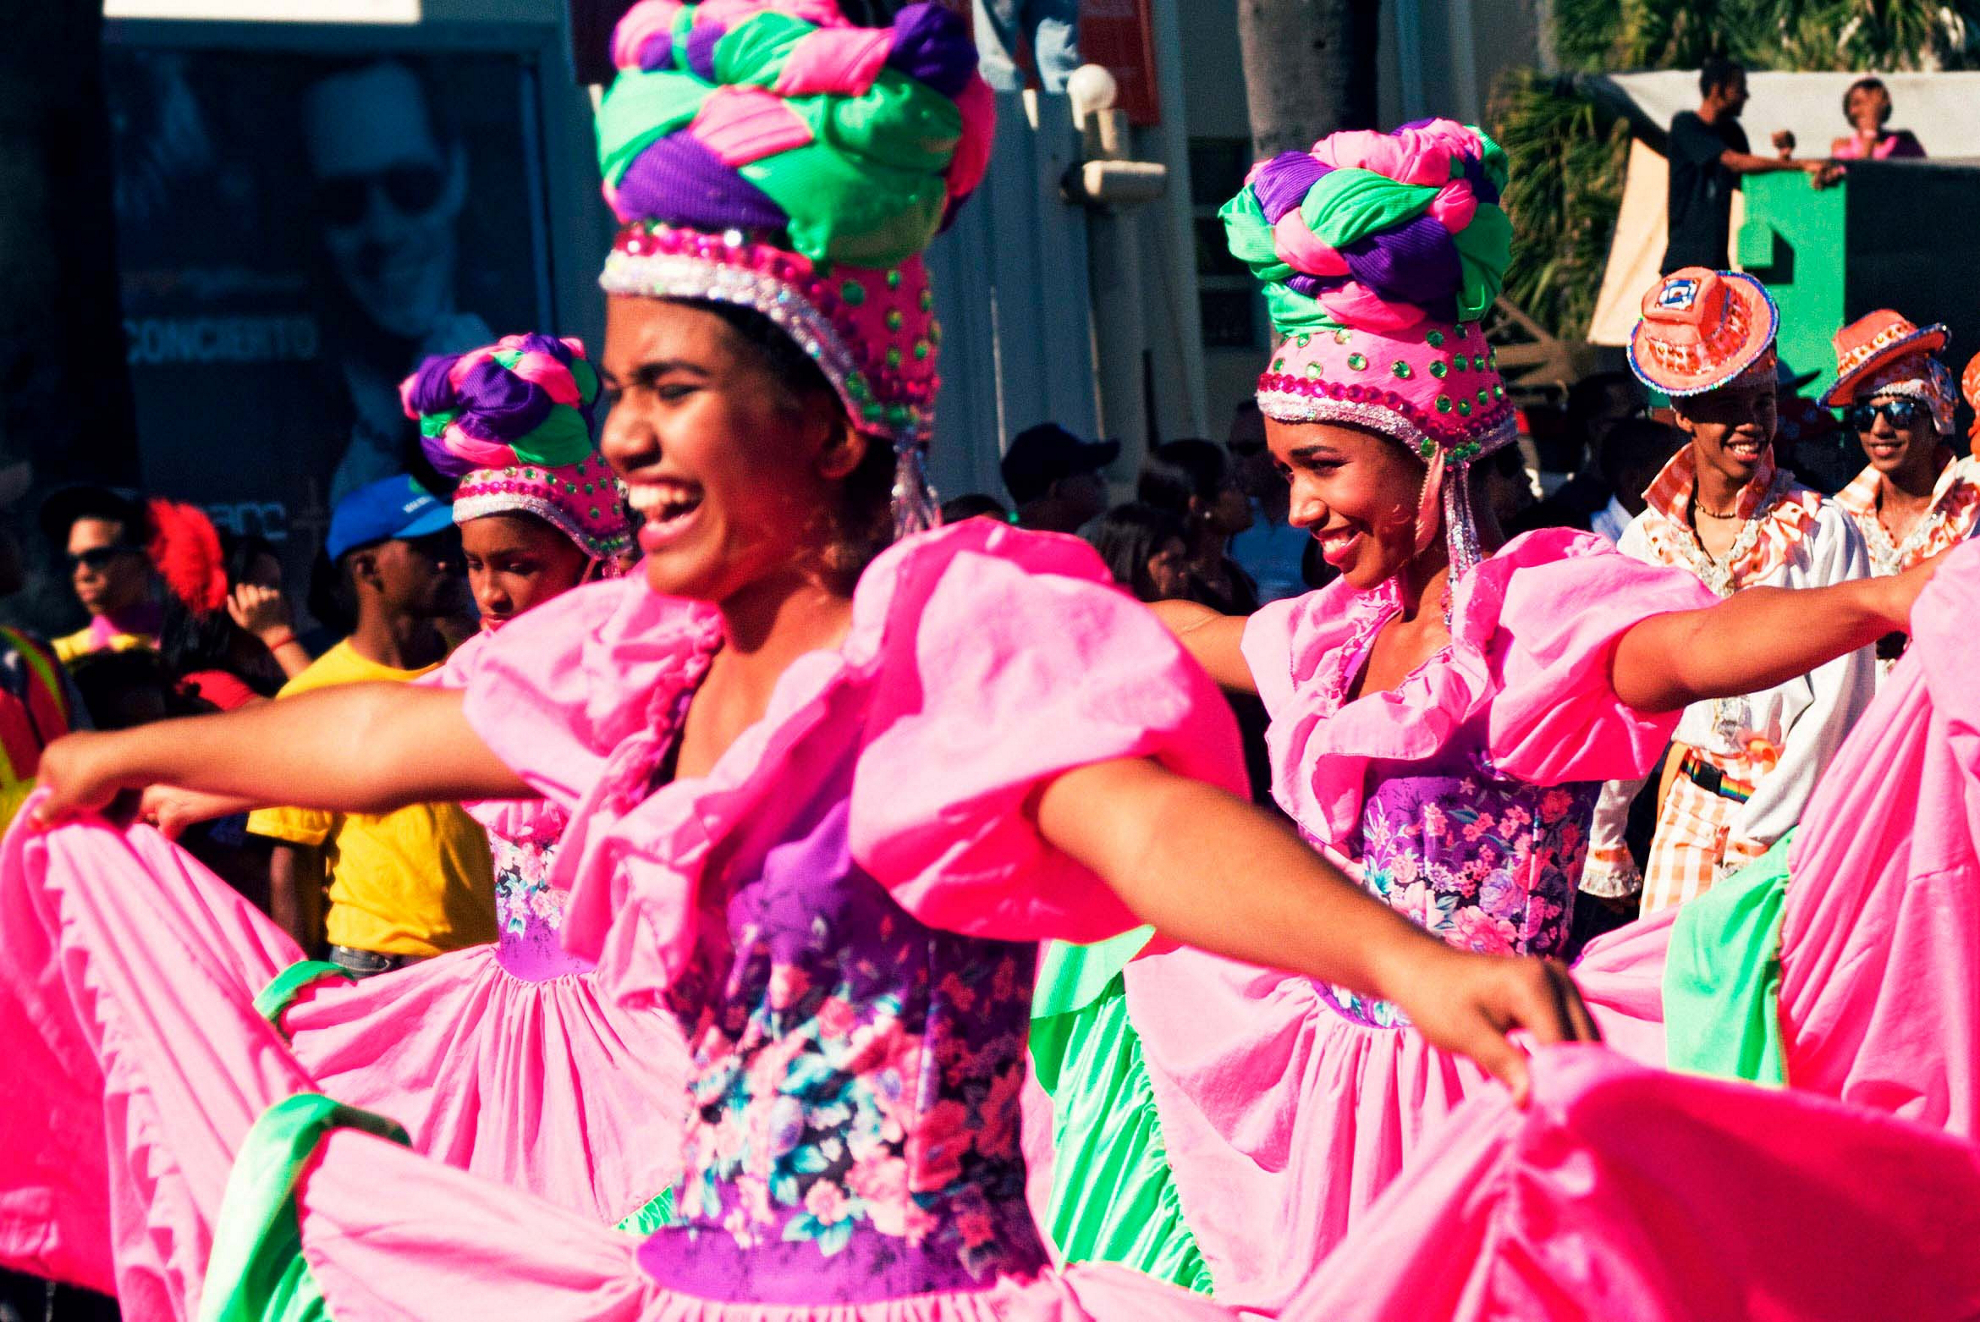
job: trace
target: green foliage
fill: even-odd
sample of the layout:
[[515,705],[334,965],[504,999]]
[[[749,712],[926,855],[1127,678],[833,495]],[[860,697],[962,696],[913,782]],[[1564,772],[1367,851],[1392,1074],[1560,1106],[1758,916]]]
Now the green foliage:
[[1492,132],[1509,157],[1511,180],[1501,201],[1513,226],[1512,253],[1504,293],[1511,302],[1559,337],[1584,337],[1596,303],[1621,200],[1629,140],[1627,124],[1563,81],[1517,70],[1502,81],[1490,115]]
[[1563,68],[1589,72],[1616,69],[1693,68],[1709,55],[1730,56],[1757,70],[1813,71],[1942,69],[1971,67],[1980,56],[1980,0],[1558,0],[1555,10],[1555,51]]

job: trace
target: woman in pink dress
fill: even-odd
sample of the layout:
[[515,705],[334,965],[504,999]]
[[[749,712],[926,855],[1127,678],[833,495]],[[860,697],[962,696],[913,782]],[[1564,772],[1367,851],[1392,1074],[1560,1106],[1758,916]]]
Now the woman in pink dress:
[[[569,892],[554,865],[570,814],[550,799],[473,802],[467,809],[487,830],[494,857],[498,942],[421,962],[390,978],[353,983],[328,964],[301,963],[276,975],[281,994],[260,1000],[322,1092],[402,1123],[420,1152],[609,1224],[644,1230],[661,1217],[677,1170],[678,1094],[686,1053],[678,1028],[667,1018],[627,1010],[602,992],[587,960],[566,951],[557,938]],[[622,576],[632,556],[632,535],[615,478],[592,440],[599,380],[580,343],[531,333],[463,354],[429,358],[402,388],[407,413],[421,424],[424,452],[438,473],[457,482],[452,508],[483,627],[428,683],[459,688],[499,630],[586,582]],[[619,685],[594,696],[638,719],[653,699],[630,667]],[[380,1031],[393,1033],[394,1051],[378,1051]]]
[[[677,1164],[678,1094],[686,1053],[677,1027],[666,1017],[629,1013],[599,992],[588,961],[572,955],[557,941],[569,884],[555,877],[554,862],[569,814],[553,801],[488,800],[467,807],[488,832],[494,862],[499,941],[420,962],[389,979],[353,982],[333,964],[303,959],[299,950],[258,989],[253,1004],[286,1038],[321,1090],[348,1104],[393,1116],[423,1153],[607,1223],[643,1229],[662,1217]],[[632,535],[617,483],[592,440],[599,379],[580,342],[531,334],[462,354],[429,358],[402,389],[408,416],[421,423],[425,453],[437,472],[456,483],[452,508],[483,630],[422,683],[457,689],[500,627],[587,582],[622,576],[631,559]],[[159,786],[145,794],[144,815],[174,836],[192,822],[255,804]],[[650,696],[637,686],[652,674],[631,668],[596,692],[601,707],[616,704],[637,720]],[[164,869],[160,887],[186,884],[197,868]],[[381,1034],[396,1043],[381,1053]]]
[[[1344,133],[1262,164],[1223,213],[1233,251],[1260,275],[1282,341],[1258,387],[1271,450],[1292,484],[1292,522],[1312,530],[1339,581],[1239,619],[1180,602],[1156,608],[1225,687],[1259,693],[1269,710],[1275,797],[1307,839],[1393,909],[1460,950],[1563,957],[1595,800],[1604,780],[1649,769],[1685,704],[1788,676],[1861,646],[1904,617],[1924,575],[1806,593],[1748,593],[1720,605],[1689,576],[1628,560],[1595,535],[1548,529],[1502,543],[1493,518],[1473,496],[1473,464],[1513,439],[1513,410],[1478,322],[1493,304],[1508,255],[1503,154],[1477,130],[1440,120],[1383,134]],[[1275,1312],[1484,1076],[1426,1041],[1399,1008],[1342,988],[1186,950],[1143,954],[1122,967],[1121,983],[1181,1216],[1202,1263],[1189,1271],[1222,1301]],[[1660,990],[1665,924],[1613,937],[1576,972],[1608,1040],[1639,1060],[1662,1062]],[[1083,1189],[1097,1217],[1118,1201],[1103,1183]]]
[[1894,109],[1888,88],[1878,77],[1868,76],[1854,81],[1844,93],[1843,112],[1853,131],[1833,141],[1829,155],[1833,160],[1896,159],[1923,159],[1927,154],[1916,137],[1909,130],[1890,130],[1887,126]]

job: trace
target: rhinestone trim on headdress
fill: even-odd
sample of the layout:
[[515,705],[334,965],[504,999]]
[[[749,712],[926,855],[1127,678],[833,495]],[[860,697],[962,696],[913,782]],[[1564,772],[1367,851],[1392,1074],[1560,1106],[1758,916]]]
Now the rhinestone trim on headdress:
[[583,493],[596,498],[588,509],[590,521],[581,520],[577,511],[546,495],[545,486],[556,482],[556,474],[541,468],[514,468],[502,470],[480,470],[463,480],[453,501],[453,520],[458,526],[483,517],[519,512],[534,515],[562,532],[590,557],[613,567],[630,557],[634,543],[628,523],[612,517],[622,499],[622,490],[616,480],[596,484],[597,491]]
[[917,255],[895,268],[875,269],[834,266],[823,272],[805,258],[732,229],[719,236],[648,222],[623,229],[599,279],[602,289],[613,295],[706,300],[751,308],[765,315],[814,360],[839,397],[857,431],[889,440],[900,459],[895,488],[897,526],[904,533],[937,523],[937,500],[926,480],[925,451],[933,431],[933,408],[940,382],[934,366],[941,335],[923,263]]

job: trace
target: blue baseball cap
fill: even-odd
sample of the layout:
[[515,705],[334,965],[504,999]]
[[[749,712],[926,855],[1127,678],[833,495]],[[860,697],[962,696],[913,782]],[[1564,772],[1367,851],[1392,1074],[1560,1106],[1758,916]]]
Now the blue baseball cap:
[[333,561],[358,548],[388,540],[414,539],[438,533],[453,526],[451,507],[430,494],[409,475],[400,475],[372,482],[347,495],[333,510],[325,546],[326,552]]

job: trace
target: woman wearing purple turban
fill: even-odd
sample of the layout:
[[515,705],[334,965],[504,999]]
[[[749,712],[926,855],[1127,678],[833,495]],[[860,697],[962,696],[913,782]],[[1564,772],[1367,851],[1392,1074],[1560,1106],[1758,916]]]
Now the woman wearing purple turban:
[[[678,1170],[678,1104],[686,1048],[672,1019],[622,1007],[590,975],[592,961],[567,953],[558,939],[570,887],[554,866],[571,815],[556,803],[538,799],[471,802],[467,809],[487,830],[494,857],[498,942],[416,964],[393,978],[353,983],[325,964],[299,963],[277,975],[261,1004],[323,1093],[404,1124],[418,1151],[599,1221],[641,1231],[662,1220]],[[400,391],[434,469],[457,483],[452,508],[483,629],[424,683],[458,689],[502,627],[591,580],[620,577],[629,565],[632,537],[619,485],[592,440],[598,379],[580,343],[531,333],[464,354],[429,358]],[[652,696],[630,688],[610,699],[636,709]]]

